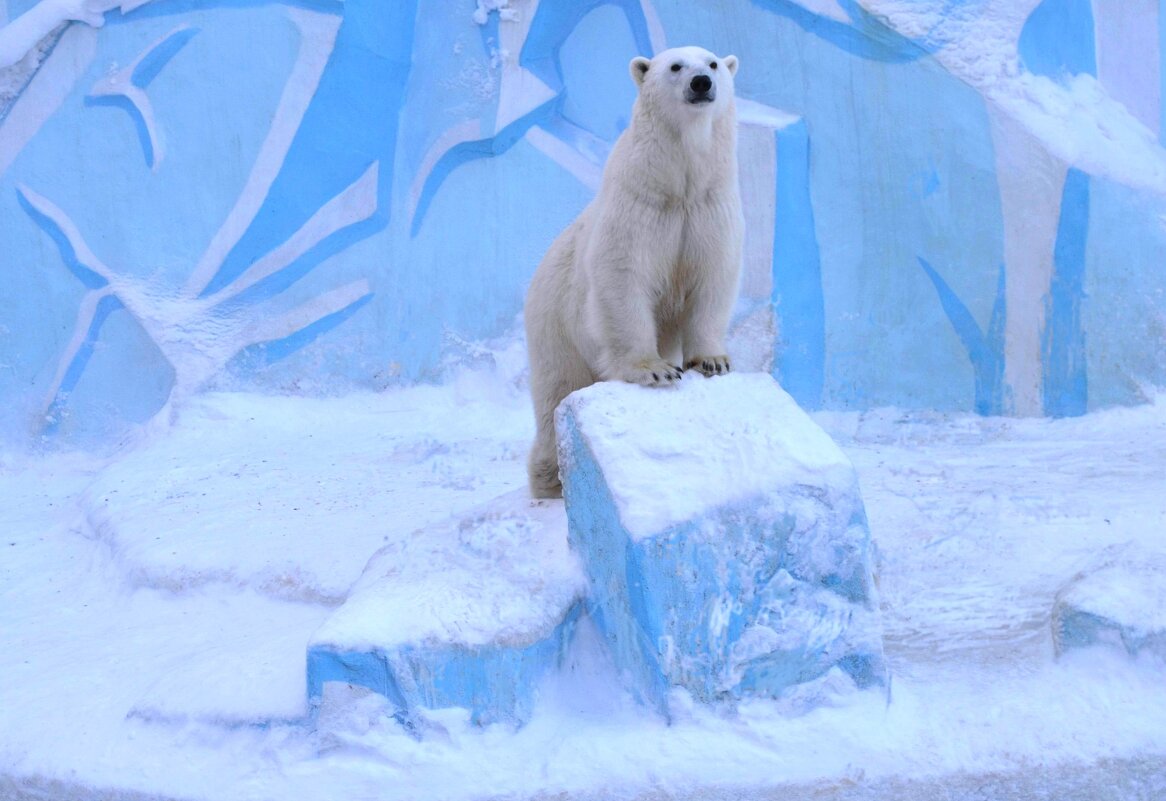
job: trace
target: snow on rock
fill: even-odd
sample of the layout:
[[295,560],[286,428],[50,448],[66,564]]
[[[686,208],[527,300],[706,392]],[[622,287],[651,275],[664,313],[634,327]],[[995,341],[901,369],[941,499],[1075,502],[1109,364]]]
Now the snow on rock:
[[601,383],[572,394],[559,408],[556,421],[571,546],[582,555],[591,584],[592,611],[621,668],[640,697],[666,711],[677,686],[704,703],[747,696],[778,697],[839,667],[860,688],[885,681],[879,613],[872,580],[869,532],[854,468],[833,442],[767,374],[735,374],[711,379],[690,375],[672,392],[619,383]]
[[1083,571],[1059,593],[1053,613],[1053,633],[1058,654],[1068,649],[1101,644],[1123,649],[1134,657],[1146,651],[1166,661],[1166,558],[1139,548],[1127,548],[1117,557],[1092,570]]
[[396,706],[398,718],[410,725],[421,711],[455,707],[469,708],[476,723],[523,722],[530,716],[539,679],[556,664],[569,641],[586,586],[582,570],[567,545],[565,514],[561,502],[531,501],[526,490],[516,490],[470,512],[424,529],[375,553],[343,605],[336,610],[311,639],[308,658],[309,700],[316,712],[327,700],[324,683],[339,681],[375,690]]

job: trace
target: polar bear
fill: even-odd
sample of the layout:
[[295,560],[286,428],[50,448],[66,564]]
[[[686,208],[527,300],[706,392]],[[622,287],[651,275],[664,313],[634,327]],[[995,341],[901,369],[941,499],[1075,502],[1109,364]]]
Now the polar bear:
[[621,380],[649,386],[668,386],[681,379],[684,369],[694,368],[707,376],[729,372],[730,364],[723,342],[738,289],[744,224],[740,201],[736,151],[737,129],[734,95],[735,56],[720,57],[700,47],[666,49],[651,59],[635,57],[628,67],[638,90],[629,127],[618,138],[607,162],[598,195],[553,243],[533,276],[524,307],[537,435],[529,459],[530,487],[535,498],[561,496],[554,425],[555,408],[569,393],[601,380]]

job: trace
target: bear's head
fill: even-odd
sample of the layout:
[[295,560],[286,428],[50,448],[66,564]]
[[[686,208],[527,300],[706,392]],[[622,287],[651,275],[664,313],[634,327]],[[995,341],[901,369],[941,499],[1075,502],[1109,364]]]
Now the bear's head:
[[671,114],[690,115],[717,114],[729,106],[734,95],[734,77],[738,64],[737,56],[720,57],[703,48],[690,46],[668,49],[651,58],[637,57],[630,62],[629,70],[639,89],[641,101]]

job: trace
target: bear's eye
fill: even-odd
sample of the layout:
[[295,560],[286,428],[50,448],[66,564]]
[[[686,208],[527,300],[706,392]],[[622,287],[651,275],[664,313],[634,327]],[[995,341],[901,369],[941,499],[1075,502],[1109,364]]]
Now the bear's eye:
[[681,67],[682,66],[678,63],[674,63],[671,67],[671,71],[676,72],[680,71]]
[[717,63],[718,62],[714,61],[709,65],[712,70],[716,70],[717,68]]

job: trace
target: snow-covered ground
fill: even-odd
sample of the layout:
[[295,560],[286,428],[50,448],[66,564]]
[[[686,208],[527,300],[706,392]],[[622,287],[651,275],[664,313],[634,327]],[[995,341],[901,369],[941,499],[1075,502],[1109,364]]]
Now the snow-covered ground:
[[749,702],[732,711],[693,707],[668,724],[626,697],[589,624],[582,623],[564,671],[545,682],[528,726],[475,728],[460,709],[429,713],[418,741],[392,721],[380,696],[360,693],[325,710],[315,730],[305,725],[305,646],[375,550],[524,485],[525,450],[533,428],[523,377],[520,345],[480,356],[441,385],[322,400],[221,393],[196,397],[166,430],[153,430],[112,457],[77,454],[6,455],[0,465],[0,798],[412,799],[536,798],[1166,798],[1166,666],[1148,654],[1134,660],[1115,648],[1073,649],[1055,658],[1050,617],[1059,591],[1077,576],[1140,553],[1154,560],[1166,554],[1166,401],[1060,421],[987,418],[892,411],[816,415],[858,468],[879,563],[891,691],[838,696],[831,705],[805,714],[796,703]]

